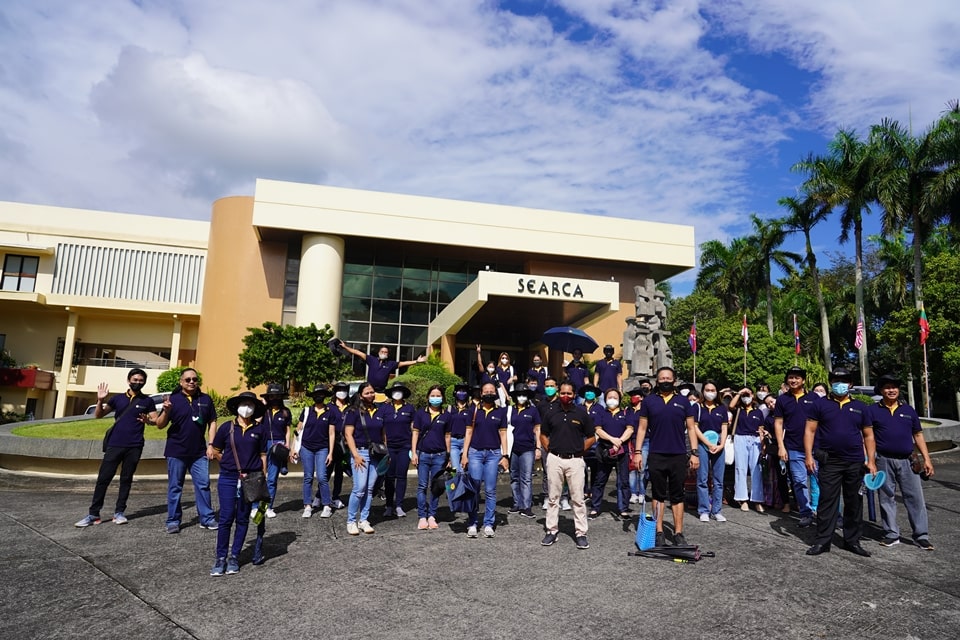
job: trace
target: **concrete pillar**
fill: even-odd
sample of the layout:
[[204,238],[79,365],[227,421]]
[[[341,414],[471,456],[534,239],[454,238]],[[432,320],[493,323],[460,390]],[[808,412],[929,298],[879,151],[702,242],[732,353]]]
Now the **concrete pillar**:
[[76,336],[76,332],[78,321],[78,314],[75,312],[70,312],[66,330],[62,364],[57,383],[57,396],[54,414],[55,418],[64,417],[65,413],[67,398],[67,390],[70,379],[74,354],[74,347]]
[[302,241],[296,320],[297,326],[307,326],[313,321],[319,328],[328,323],[338,336],[341,305],[345,240],[337,236],[321,234],[304,234]]
[[182,327],[182,320],[176,315],[174,315],[172,339],[171,341],[170,360],[170,369],[180,366],[179,354],[180,350]]
[[448,366],[450,371],[455,371],[455,360],[456,334],[448,334],[440,337],[440,352],[441,358]]

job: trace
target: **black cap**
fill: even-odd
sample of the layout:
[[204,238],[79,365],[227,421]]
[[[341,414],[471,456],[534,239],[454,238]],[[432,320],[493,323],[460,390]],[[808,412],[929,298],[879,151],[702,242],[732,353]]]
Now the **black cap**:
[[838,368],[833,370],[829,375],[829,380],[832,381],[836,380],[839,381],[844,381],[848,382],[852,381],[853,377],[852,373],[847,370],[842,368]]
[[798,366],[793,366],[788,368],[784,376],[784,380],[792,375],[796,375],[806,380],[807,374],[806,370]]
[[901,379],[892,373],[885,373],[878,378],[875,384],[874,395],[882,395],[882,390],[885,385],[894,385],[899,388],[903,383]]

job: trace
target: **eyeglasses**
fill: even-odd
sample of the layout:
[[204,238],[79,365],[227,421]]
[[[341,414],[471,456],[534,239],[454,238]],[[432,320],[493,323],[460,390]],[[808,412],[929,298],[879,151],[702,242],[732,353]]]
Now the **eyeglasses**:
[[186,378],[182,378],[182,382],[190,383],[191,382],[197,382],[200,380],[196,377],[190,377]]

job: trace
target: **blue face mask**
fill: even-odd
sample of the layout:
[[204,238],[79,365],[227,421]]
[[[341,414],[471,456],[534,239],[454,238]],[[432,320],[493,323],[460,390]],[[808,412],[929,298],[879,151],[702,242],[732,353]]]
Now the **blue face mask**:
[[849,393],[850,387],[849,383],[843,382],[834,382],[831,387],[834,395],[839,396],[845,396]]
[[583,394],[586,401],[593,401],[597,398],[595,392],[589,391],[588,391]]
[[437,407],[441,406],[443,402],[443,397],[438,397],[432,396],[427,399],[431,407]]

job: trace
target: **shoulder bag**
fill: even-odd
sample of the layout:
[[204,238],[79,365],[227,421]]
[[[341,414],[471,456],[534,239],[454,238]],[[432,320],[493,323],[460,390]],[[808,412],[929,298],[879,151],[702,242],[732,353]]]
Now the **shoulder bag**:
[[106,453],[108,446],[108,442],[115,427],[119,421],[129,410],[135,403],[135,401],[140,395],[132,397],[126,408],[121,413],[115,417],[115,421],[105,432],[102,443],[102,452]]
[[249,503],[269,502],[270,498],[265,475],[262,470],[258,470],[247,473],[243,473],[237,452],[234,433],[236,422],[232,421],[230,425],[230,432],[231,448],[237,469],[239,475],[241,479],[241,485],[244,497]]
[[368,446],[371,456],[379,457],[386,456],[388,452],[386,444],[382,442],[373,442],[371,439],[367,423],[367,417],[366,410],[360,407],[359,411],[361,424],[364,430],[366,438],[368,442]]

